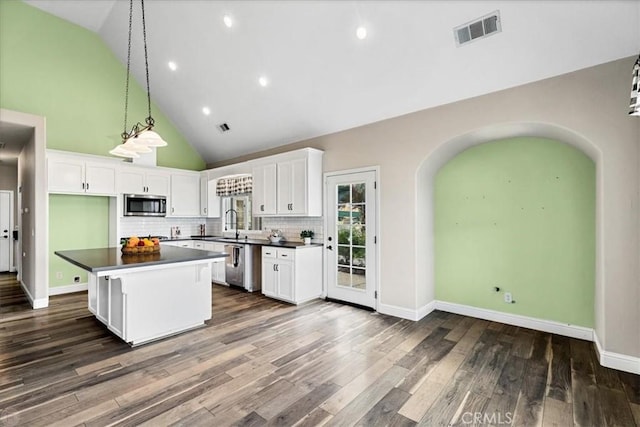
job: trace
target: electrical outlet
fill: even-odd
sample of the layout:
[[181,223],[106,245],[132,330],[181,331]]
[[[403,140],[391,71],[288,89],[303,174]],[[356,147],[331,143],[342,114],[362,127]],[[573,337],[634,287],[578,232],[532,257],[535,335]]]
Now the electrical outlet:
[[74,276],[74,283],[79,283],[80,281],[80,276]]
[[511,303],[513,302],[512,295],[510,292],[505,292],[504,295],[504,302],[507,303]]
[[63,273],[61,272],[56,272],[55,276],[57,280],[59,280],[63,279]]

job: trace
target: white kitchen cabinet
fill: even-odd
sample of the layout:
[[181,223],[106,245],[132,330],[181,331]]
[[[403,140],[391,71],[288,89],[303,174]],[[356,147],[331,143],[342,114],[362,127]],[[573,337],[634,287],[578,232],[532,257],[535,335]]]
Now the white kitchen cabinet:
[[170,174],[160,171],[146,170],[141,168],[123,167],[118,175],[118,192],[124,194],[145,194],[167,196],[169,193],[169,186]]
[[179,247],[190,248],[194,248],[194,241],[192,240],[181,240],[177,241],[172,241],[168,242],[163,240],[160,244],[162,245]]
[[170,184],[170,209],[166,215],[176,217],[200,217],[200,175],[197,173],[190,174],[172,173]]
[[217,180],[214,179],[210,180],[207,175],[203,173],[200,178],[200,216],[212,218],[219,218],[221,213],[221,198],[216,193],[216,188]]
[[[226,284],[225,269],[225,264],[226,258],[216,258],[212,260],[211,270],[212,276],[212,281],[221,284]],[[203,247],[205,250],[217,252],[225,252],[224,244],[220,243],[210,242],[202,242],[204,243]]]
[[280,214],[297,215],[305,215],[307,211],[307,159],[303,158],[279,163],[277,171],[277,209]]
[[322,290],[322,246],[299,249],[277,248],[265,246],[262,249],[262,291],[264,295],[296,304],[302,303],[321,296]]
[[116,194],[116,164],[87,161],[70,157],[49,154],[47,159],[48,189],[49,193],[82,194],[91,194],[112,196]]
[[259,165],[252,168],[253,185],[252,198],[252,211],[254,216],[275,215],[277,212],[277,163],[269,163],[267,164]]
[[252,211],[255,216],[322,216],[322,163],[323,151],[314,149],[306,148],[257,160],[252,168],[253,182],[253,189],[252,198],[253,207]]

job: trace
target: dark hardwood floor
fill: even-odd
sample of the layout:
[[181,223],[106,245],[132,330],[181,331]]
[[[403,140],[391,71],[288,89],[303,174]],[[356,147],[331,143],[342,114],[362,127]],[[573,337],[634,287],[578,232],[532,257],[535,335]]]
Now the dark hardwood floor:
[[0,274],[0,426],[148,425],[219,426],[235,425],[368,426],[456,425],[640,426],[640,377],[601,367],[589,342],[436,311],[417,323],[319,300],[299,307],[220,286],[213,286],[213,318],[206,327],[133,349],[106,330],[86,309],[86,293],[50,297],[50,307],[32,311],[13,275]]

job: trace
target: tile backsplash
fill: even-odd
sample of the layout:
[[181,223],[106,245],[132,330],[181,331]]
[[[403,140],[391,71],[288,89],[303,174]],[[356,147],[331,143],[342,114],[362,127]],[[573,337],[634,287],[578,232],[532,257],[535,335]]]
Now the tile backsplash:
[[221,235],[220,220],[204,218],[173,218],[135,217],[124,217],[120,219],[120,237],[126,237],[134,235],[143,236],[151,235],[154,236],[165,236],[170,237],[171,227],[176,226],[180,227],[182,237],[188,237],[192,235],[199,235],[199,224],[206,224],[206,235]]
[[[206,234],[218,236],[223,235],[221,218],[181,218],[123,217],[120,220],[120,237],[157,235],[170,237],[171,227],[176,226],[180,227],[182,237],[188,237],[192,235],[199,235],[199,224],[206,224]],[[323,217],[263,217],[262,222],[262,232],[251,233],[252,237],[267,238],[272,229],[279,229],[287,241],[300,241],[300,231],[305,230],[312,230],[314,234],[314,241],[323,241]]]
[[300,232],[303,230],[312,230],[314,233],[314,241],[322,241],[324,237],[323,234],[323,217],[264,217],[262,221],[262,227],[265,237],[269,235],[271,229],[277,229],[281,230],[286,240],[291,241],[301,241]]

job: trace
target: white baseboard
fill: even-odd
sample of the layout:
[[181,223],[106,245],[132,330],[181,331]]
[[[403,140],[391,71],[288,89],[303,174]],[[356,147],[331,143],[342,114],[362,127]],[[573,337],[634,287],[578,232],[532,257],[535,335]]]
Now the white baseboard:
[[502,312],[459,304],[441,301],[435,301],[435,309],[444,311],[473,317],[532,329],[540,331],[552,333],[569,337],[593,341],[593,329],[554,321],[535,318]]
[[418,310],[408,309],[406,308],[388,304],[378,303],[377,311],[380,313],[392,316],[415,321],[419,320],[418,314]]
[[52,287],[49,288],[49,296],[58,295],[77,292],[86,291],[88,290],[88,283],[78,283],[76,284],[68,285]]
[[596,345],[598,359],[601,365],[606,367],[640,375],[640,358],[604,350],[601,345],[597,335],[594,330],[594,341]]
[[432,312],[436,309],[436,301],[432,301],[417,309],[416,312],[417,320],[419,320],[426,316]]
[[21,279],[20,282],[21,286],[27,297],[33,309],[37,309],[44,308],[48,307],[48,297],[44,298],[34,299],[27,287]]

